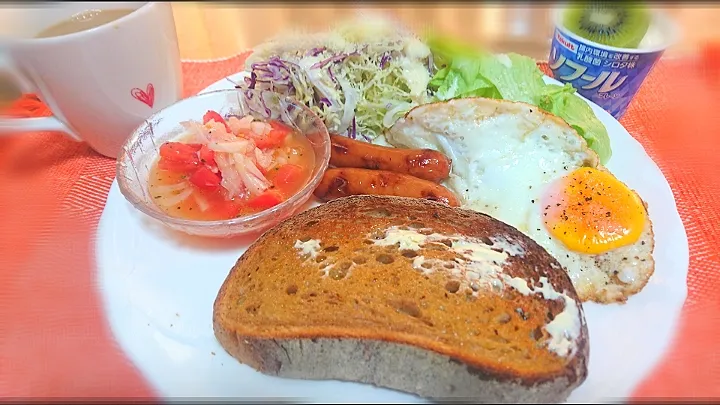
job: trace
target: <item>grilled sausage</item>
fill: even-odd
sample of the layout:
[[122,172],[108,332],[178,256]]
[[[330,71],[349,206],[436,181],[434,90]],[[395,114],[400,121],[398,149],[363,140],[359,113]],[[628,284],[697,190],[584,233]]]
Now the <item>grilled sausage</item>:
[[331,150],[330,165],[337,167],[352,167],[379,170],[384,170],[411,175],[423,179],[438,183],[449,176],[451,165],[451,160],[443,154],[437,151],[429,149],[406,149],[381,146],[368,143],[333,134],[329,136],[332,144]]
[[433,182],[408,175],[384,170],[373,170],[358,168],[333,168],[326,170],[323,178],[314,193],[316,197],[326,201],[352,195],[380,195],[397,196],[428,199],[444,203],[451,206],[459,206],[457,198],[450,190]]

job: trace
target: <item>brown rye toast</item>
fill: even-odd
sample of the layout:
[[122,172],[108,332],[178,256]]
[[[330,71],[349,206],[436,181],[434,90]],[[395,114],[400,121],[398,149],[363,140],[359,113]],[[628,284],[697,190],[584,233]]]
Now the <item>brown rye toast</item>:
[[[565,271],[542,247],[509,225],[479,213],[425,200],[399,197],[357,196],[338,199],[294,216],[266,232],[240,258],[224,282],[214,304],[213,321],[215,334],[220,344],[236,359],[265,374],[304,379],[330,379],[368,383],[437,400],[467,400],[475,402],[561,402],[586,379],[589,350],[588,335],[581,304]],[[551,325],[559,326],[568,319],[566,307],[577,308],[574,339],[559,339],[573,348],[562,355],[550,349]],[[546,282],[546,290],[564,293],[564,299],[545,299],[544,293],[534,293],[522,288],[524,283],[536,291]],[[487,274],[514,281],[499,283]],[[415,235],[396,242],[392,237]],[[492,255],[506,255],[504,262]],[[473,257],[468,247],[478,249]]]

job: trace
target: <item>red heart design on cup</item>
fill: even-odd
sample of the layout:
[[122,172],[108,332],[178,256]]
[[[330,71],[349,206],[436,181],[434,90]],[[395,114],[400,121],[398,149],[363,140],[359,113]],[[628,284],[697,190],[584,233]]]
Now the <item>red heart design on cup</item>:
[[130,93],[136,99],[142,102],[152,108],[154,104],[154,97],[155,93],[153,84],[149,83],[147,86],[145,92],[141,89],[137,88],[133,88]]

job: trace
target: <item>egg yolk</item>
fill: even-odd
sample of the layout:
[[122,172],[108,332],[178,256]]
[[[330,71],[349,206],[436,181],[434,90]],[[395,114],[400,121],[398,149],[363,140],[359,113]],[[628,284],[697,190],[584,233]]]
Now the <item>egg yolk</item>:
[[574,251],[590,254],[598,254],[636,242],[642,234],[646,218],[644,205],[638,196],[611,174],[594,168],[579,168],[552,184],[542,200],[542,212],[545,225],[551,235]]

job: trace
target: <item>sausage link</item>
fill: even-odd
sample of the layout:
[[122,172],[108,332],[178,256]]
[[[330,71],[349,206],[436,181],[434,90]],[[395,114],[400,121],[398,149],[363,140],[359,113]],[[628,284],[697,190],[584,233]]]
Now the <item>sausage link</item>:
[[316,197],[325,201],[352,195],[379,195],[423,198],[444,203],[451,206],[459,206],[457,198],[450,190],[433,182],[408,175],[384,170],[374,170],[358,168],[334,168],[326,170],[323,178],[314,193]]
[[331,150],[330,165],[336,167],[352,167],[379,170],[386,170],[410,175],[437,183],[449,176],[451,165],[451,160],[443,154],[437,151],[429,149],[406,149],[381,146],[355,140],[342,136],[331,134]]

